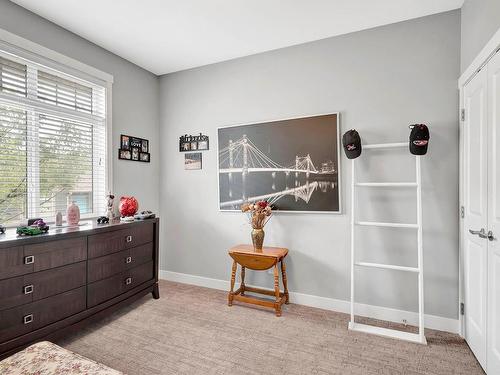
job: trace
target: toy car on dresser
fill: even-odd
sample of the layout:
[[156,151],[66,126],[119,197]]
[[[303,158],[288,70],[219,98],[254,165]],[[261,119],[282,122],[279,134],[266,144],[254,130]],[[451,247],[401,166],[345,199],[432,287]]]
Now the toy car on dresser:
[[18,227],[16,231],[17,234],[21,236],[33,236],[41,234],[47,233],[49,229],[49,226],[41,219],[36,219],[31,225]]

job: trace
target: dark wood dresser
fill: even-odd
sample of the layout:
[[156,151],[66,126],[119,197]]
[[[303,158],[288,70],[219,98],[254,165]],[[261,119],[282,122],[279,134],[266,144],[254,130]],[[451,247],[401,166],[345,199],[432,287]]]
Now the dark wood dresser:
[[13,232],[0,236],[0,359],[36,341],[56,339],[92,321],[103,317],[149,293],[159,299],[158,283],[159,218],[141,222],[116,223],[101,225],[90,223],[77,228],[51,229],[48,234],[35,237],[16,237]]

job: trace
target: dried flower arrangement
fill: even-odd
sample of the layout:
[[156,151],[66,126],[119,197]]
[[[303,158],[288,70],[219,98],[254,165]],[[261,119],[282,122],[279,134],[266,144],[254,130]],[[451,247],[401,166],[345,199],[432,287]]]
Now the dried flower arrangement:
[[270,204],[266,201],[259,201],[255,203],[246,203],[241,206],[241,210],[248,215],[249,221],[252,227],[252,240],[254,247],[255,251],[262,251],[264,236],[265,235],[263,229],[265,225],[271,217],[272,213],[272,208]]
[[242,212],[248,213],[249,221],[253,229],[262,229],[271,217],[272,212],[272,208],[270,204],[266,201],[259,201],[253,204],[246,203],[241,206]]

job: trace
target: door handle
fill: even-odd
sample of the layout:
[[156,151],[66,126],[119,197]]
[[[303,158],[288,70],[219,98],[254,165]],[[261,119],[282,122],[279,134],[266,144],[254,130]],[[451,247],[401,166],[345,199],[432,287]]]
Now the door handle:
[[484,228],[481,228],[481,230],[477,231],[469,229],[469,232],[474,235],[478,235],[481,238],[489,238],[487,234],[486,233]]
[[487,236],[488,240],[491,241],[495,240],[495,238],[492,231],[490,231],[492,230],[488,231]]

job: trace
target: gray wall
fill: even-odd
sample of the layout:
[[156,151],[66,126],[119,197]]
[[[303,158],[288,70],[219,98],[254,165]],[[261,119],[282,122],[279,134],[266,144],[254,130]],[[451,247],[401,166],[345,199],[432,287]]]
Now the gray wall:
[[[159,207],[159,196],[158,192],[159,182],[159,145],[158,141],[159,125],[159,84],[156,76],[137,66],[42,18],[6,0],[0,0],[0,28],[20,36],[113,75],[114,81],[112,96],[113,134],[113,148],[111,152],[113,159],[114,192],[119,197],[123,195],[135,195],[139,201],[141,208],[148,208],[157,211]],[[152,152],[150,164],[117,160],[120,133],[139,136],[150,140]]]
[[[460,71],[460,11],[445,13],[301,45],[163,76],[160,83],[160,141],[162,145],[160,181],[163,249],[161,259],[162,269],[218,279],[229,280],[230,262],[226,252],[231,245],[250,241],[250,227],[241,213],[219,212],[217,202],[216,129],[221,126],[340,111],[342,131],[352,128],[358,129],[367,143],[407,140],[409,123],[421,122],[429,124],[432,132],[430,151],[422,160],[425,263],[426,313],[457,319],[458,289],[458,102],[457,81]],[[297,292],[345,300],[349,298],[349,272],[350,164],[342,154],[341,166],[343,214],[277,214],[266,228],[266,244],[287,246],[291,251],[288,263],[290,289]],[[416,276],[387,271],[366,271],[360,278],[360,293],[356,296],[360,302],[416,311]],[[359,244],[365,260],[392,262],[407,265],[415,264],[415,232],[363,229]],[[414,193],[407,191],[361,192],[360,201],[364,206],[362,218],[415,221]],[[387,179],[405,181],[414,179],[410,155],[405,152],[391,154],[377,153],[369,158],[367,150],[359,163],[365,180]],[[208,133],[212,150],[203,153],[203,171],[187,171],[183,169],[183,154],[178,152],[178,137],[184,133]],[[270,274],[250,275],[250,282],[270,286]]]
[[474,59],[489,40],[500,27],[500,0],[466,0],[462,8],[461,19],[461,70],[462,72],[471,64]]

